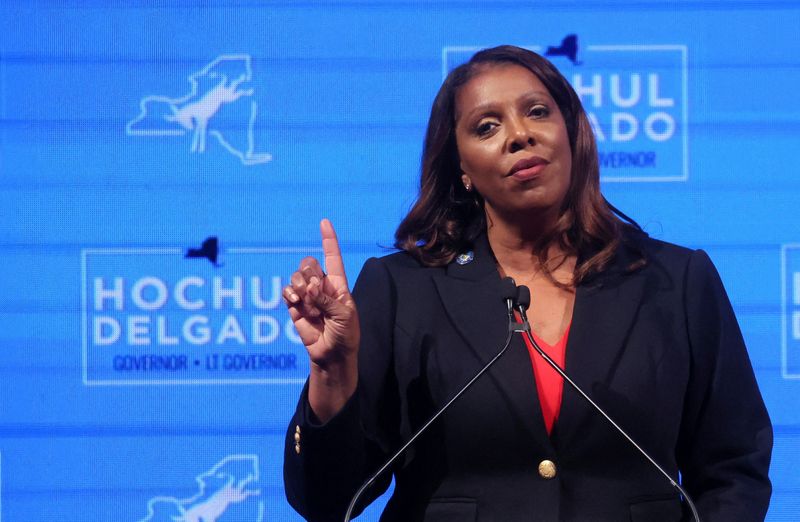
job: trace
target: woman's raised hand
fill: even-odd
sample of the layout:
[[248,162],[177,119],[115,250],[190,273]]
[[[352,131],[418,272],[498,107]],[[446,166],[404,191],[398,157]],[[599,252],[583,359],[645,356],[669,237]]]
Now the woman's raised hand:
[[356,359],[360,337],[360,330],[356,306],[350,293],[336,234],[329,220],[323,218],[320,227],[326,275],[316,258],[308,257],[303,259],[298,270],[292,274],[289,285],[284,288],[283,296],[295,327],[308,352],[311,363],[309,399],[316,414],[323,420],[338,409],[354,390],[357,377],[357,366]]
[[292,274],[289,285],[284,288],[283,296],[296,329],[308,351],[311,362],[324,368],[332,364],[336,365],[356,355],[360,335],[358,319],[355,304],[350,293],[336,234],[329,220],[323,219],[320,226],[326,275],[316,258],[307,257],[302,260],[298,270]]

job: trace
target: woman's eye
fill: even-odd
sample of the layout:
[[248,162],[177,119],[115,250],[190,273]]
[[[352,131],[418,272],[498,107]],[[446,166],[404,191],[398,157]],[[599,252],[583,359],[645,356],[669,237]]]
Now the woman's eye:
[[482,122],[477,125],[475,129],[475,133],[479,136],[483,136],[487,135],[493,131],[495,127],[495,122]]
[[549,110],[546,106],[542,105],[534,105],[529,111],[529,116],[536,118],[541,118],[545,117],[549,114]]

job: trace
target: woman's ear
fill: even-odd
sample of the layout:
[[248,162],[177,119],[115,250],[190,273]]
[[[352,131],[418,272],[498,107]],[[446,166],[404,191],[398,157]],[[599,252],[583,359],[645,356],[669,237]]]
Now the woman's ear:
[[464,186],[467,191],[471,191],[472,189],[472,183],[468,175],[466,174],[462,174],[461,179],[462,182]]

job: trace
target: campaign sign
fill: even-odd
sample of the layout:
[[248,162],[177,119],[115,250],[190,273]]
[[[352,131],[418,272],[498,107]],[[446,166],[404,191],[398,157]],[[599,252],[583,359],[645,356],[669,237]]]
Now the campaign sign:
[[[671,182],[686,181],[689,175],[688,158],[688,100],[687,45],[588,45],[584,48],[579,46],[577,35],[567,35],[560,44],[548,46],[536,45],[523,46],[545,56],[553,62],[570,82],[581,100],[594,131],[598,147],[601,176],[602,181],[653,182]],[[442,55],[444,74],[468,60],[481,47],[477,46],[444,47]]]
[[283,303],[281,293],[299,256],[307,253],[288,248],[230,248],[219,258],[215,238],[208,238],[201,248],[184,250],[180,248],[83,249],[82,254],[82,292],[83,382],[88,385],[209,384],[272,384],[303,383],[308,372],[307,356]]
[[782,374],[785,379],[800,379],[800,244],[789,244],[782,247]]

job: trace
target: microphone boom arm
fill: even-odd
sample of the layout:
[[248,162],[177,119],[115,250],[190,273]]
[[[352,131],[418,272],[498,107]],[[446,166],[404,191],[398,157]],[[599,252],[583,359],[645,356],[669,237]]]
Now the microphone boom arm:
[[[508,349],[515,331],[519,331],[515,323],[513,313],[513,299],[509,296],[503,296],[506,302],[508,318],[508,325],[506,338],[502,349],[475,375],[442,407],[432,416],[410,437],[408,441],[404,444],[375,472],[369,478],[357,491],[351,500],[344,518],[344,522],[349,522],[356,504],[358,500],[368,488],[374,484],[375,480],[391,466],[428,428],[484,374],[496,363]],[[515,287],[511,278],[505,278],[511,281],[511,291]]]
[[566,373],[538,344],[531,333],[530,327],[525,310],[526,306],[520,305],[516,306],[522,321],[517,330],[523,332],[526,337],[539,355],[579,394],[599,413],[668,480],[671,485],[678,490],[681,495],[685,498],[696,522],[700,522],[700,518],[695,506],[691,498],[681,485],[676,481],[622,428],[598,405],[569,377]]

